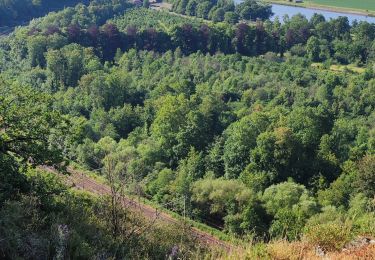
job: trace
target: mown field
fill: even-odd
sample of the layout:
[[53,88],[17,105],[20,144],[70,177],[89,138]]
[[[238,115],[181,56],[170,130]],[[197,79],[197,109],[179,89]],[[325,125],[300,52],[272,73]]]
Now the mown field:
[[346,8],[362,9],[365,10],[375,11],[375,0],[309,0],[311,1],[307,1],[315,4],[324,5],[337,7]]

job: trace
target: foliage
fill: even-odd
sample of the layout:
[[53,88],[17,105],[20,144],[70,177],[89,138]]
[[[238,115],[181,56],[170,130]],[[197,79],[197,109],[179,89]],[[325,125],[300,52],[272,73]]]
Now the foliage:
[[374,197],[375,193],[375,187],[374,189],[375,181],[375,156],[371,155],[367,156],[365,156],[359,164],[359,167],[357,177],[358,179],[357,184],[360,188],[364,194],[365,194],[370,197]]
[[[109,178],[116,193],[126,188],[129,193],[142,195],[170,210],[241,237],[253,236],[255,240],[281,239],[298,240],[304,233],[312,242],[328,249],[338,249],[355,234],[373,234],[374,158],[375,145],[374,116],[375,101],[374,52],[375,26],[364,22],[350,24],[345,16],[328,21],[318,15],[308,20],[301,15],[285,17],[283,22],[266,20],[253,23],[236,23],[245,16],[251,20],[257,3],[250,1],[236,7],[230,1],[206,2],[184,1],[174,2],[176,8],[191,15],[225,22],[220,23],[141,8],[128,10],[129,6],[122,1],[94,1],[87,6],[78,5],[33,21],[0,41],[0,160],[1,166],[0,205],[6,205],[2,217],[13,229],[6,233],[10,238],[3,255],[24,254],[21,248],[35,231],[40,240],[35,240],[35,249],[44,257],[45,245],[57,248],[49,236],[53,232],[64,232],[59,225],[68,223],[72,229],[71,256],[91,258],[104,251],[111,257],[146,258],[150,254],[164,257],[172,242],[159,234],[139,236],[130,241],[124,239],[133,222],[130,214],[116,209],[116,216],[124,217],[124,227],[107,214],[115,206],[72,195],[53,180],[29,180],[31,168],[42,164],[64,166],[63,161],[74,161]],[[333,66],[355,66],[361,69],[356,71],[332,71]],[[23,229],[34,215],[41,223]],[[49,183],[53,196],[49,196],[43,183]],[[129,249],[141,247],[140,255]],[[21,209],[36,208],[30,214]],[[75,223],[74,214],[82,214]],[[101,236],[95,240],[96,232]]]
[[130,30],[133,26],[138,30],[142,30],[152,28],[163,31],[170,31],[176,25],[180,24],[189,23],[195,26],[198,26],[202,24],[198,19],[194,19],[170,14],[168,12],[162,11],[155,12],[154,10],[142,8],[135,8],[129,10],[122,15],[117,16],[111,20],[121,31]]
[[73,6],[79,3],[86,3],[89,1],[73,0],[56,1],[46,0],[41,1],[23,0],[18,0],[6,1],[2,0],[0,3],[0,26],[11,25],[15,25],[20,22],[23,22],[29,20],[34,17],[42,16],[53,10],[62,9],[66,6]]
[[340,222],[339,223],[335,222],[326,222],[328,223],[323,223],[316,226],[307,226],[306,236],[310,243],[319,246],[325,250],[329,251],[342,249],[345,244],[350,241],[351,237],[351,228],[347,224]]
[[[64,0],[60,1],[46,0],[16,0],[6,1],[2,0],[0,3],[0,26],[8,25],[13,26],[30,21],[34,18],[40,17],[56,10],[63,9],[62,11],[50,14],[41,20],[41,23],[46,23],[50,26],[66,26],[70,24],[91,25],[89,21],[95,21],[93,23],[101,23],[109,18],[114,14],[118,14],[124,11],[131,4],[121,1],[115,0],[111,1],[103,0],[92,1],[84,0]],[[40,23],[40,21],[33,21],[33,25]],[[73,14],[75,9],[78,14]]]
[[220,22],[225,21],[235,25],[238,21],[238,19],[249,20],[254,21],[258,19],[265,20],[272,16],[271,6],[254,0],[247,0],[237,5],[231,0],[209,0],[201,2],[194,0],[172,0],[173,6],[172,10],[178,13],[187,15],[200,17],[205,19],[209,19],[215,22]]
[[[45,258],[52,256],[67,258],[74,258],[89,259],[101,256],[104,254],[108,257],[133,258],[146,258],[151,257],[164,258],[166,252],[170,253],[178,240],[182,242],[178,244],[179,248],[176,253],[181,257],[187,257],[194,252],[192,250],[195,243],[188,232],[183,234],[174,231],[180,226],[166,226],[151,225],[146,220],[126,209],[121,212],[122,226],[124,233],[115,237],[112,233],[109,222],[111,210],[108,199],[104,198],[99,200],[87,194],[80,192],[69,191],[56,176],[49,173],[30,171],[28,177],[32,187],[32,193],[23,195],[19,200],[6,202],[0,210],[0,229],[1,233],[0,248],[0,255],[4,258]],[[149,226],[148,234],[131,235],[130,231],[136,228],[142,227],[142,225]]]

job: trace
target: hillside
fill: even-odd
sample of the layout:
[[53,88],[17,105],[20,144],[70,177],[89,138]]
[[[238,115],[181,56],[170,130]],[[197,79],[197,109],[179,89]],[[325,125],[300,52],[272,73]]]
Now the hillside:
[[[294,259],[324,257],[335,259],[371,258],[374,254],[375,214],[375,25],[364,22],[349,24],[347,17],[329,20],[315,14],[309,21],[301,15],[270,22],[268,5],[250,0],[234,8],[231,1],[211,1],[204,4],[177,0],[172,2],[172,9],[179,14],[138,7],[122,1],[102,0],[64,9],[31,21],[0,40],[0,233],[0,258],[11,259],[166,259],[226,258],[233,259]],[[157,222],[154,208],[162,208],[165,221]],[[149,204],[138,204],[139,210],[134,210],[132,197]],[[73,166],[78,169],[83,182],[74,178]]]

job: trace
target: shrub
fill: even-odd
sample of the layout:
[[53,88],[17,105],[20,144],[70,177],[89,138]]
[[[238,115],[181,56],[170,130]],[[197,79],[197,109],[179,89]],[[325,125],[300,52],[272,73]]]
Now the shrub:
[[374,197],[375,193],[375,155],[370,155],[366,156],[360,161],[359,166],[358,177],[357,175],[358,180],[357,180],[356,184],[359,190],[369,197]]
[[375,235],[375,214],[372,203],[374,203],[362,193],[360,193],[355,196],[351,198],[349,205],[350,207],[347,214],[350,219],[353,223],[353,229],[356,234],[363,235],[368,235],[372,236]]
[[271,259],[271,256],[270,256],[267,244],[263,243],[257,243],[253,245],[247,250],[246,251],[246,257],[242,257],[245,259]]
[[298,239],[303,229],[305,222],[305,218],[299,214],[295,211],[285,210],[285,209],[279,211],[275,216],[275,218],[270,228],[270,235],[274,238],[281,238],[285,239],[292,240]]
[[308,244],[305,242],[297,241],[299,242],[294,242],[290,243],[285,240],[279,240],[281,241],[276,241],[271,243],[267,246],[267,250],[272,259],[286,260],[301,259],[302,259],[302,256],[307,254],[309,249]]
[[328,251],[333,251],[342,249],[345,244],[350,241],[352,237],[351,228],[351,224],[347,222],[346,223],[339,221],[333,221],[320,224],[307,225],[305,231],[305,235],[308,241],[315,246],[320,246],[323,250]]

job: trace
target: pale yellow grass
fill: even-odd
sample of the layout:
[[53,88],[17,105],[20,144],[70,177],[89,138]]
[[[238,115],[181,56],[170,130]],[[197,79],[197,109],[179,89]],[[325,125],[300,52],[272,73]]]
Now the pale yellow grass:
[[219,253],[214,253],[211,255],[206,257],[205,259],[238,260],[261,260],[265,259],[276,260],[316,260],[320,259],[331,260],[371,260],[375,259],[375,245],[370,245],[352,250],[342,250],[334,252],[327,252],[324,257],[316,255],[315,247],[308,243],[303,241],[291,242],[283,240],[275,241],[266,244],[262,244],[263,249],[260,251],[257,245],[250,245],[246,248],[223,255]]

